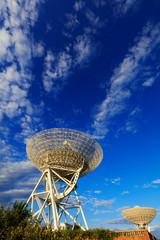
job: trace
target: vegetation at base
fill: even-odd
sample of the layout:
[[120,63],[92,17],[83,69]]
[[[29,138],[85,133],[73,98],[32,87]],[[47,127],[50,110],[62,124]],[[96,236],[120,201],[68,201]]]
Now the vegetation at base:
[[70,230],[57,231],[53,231],[51,227],[48,228],[40,226],[40,222],[33,218],[30,212],[31,211],[26,208],[25,207],[25,203],[23,202],[17,202],[17,201],[13,204],[10,203],[6,205],[2,205],[0,208],[0,239],[5,240],[61,240],[74,240],[72,239],[78,240],[93,239],[97,240],[100,239],[107,240],[111,240],[118,235],[116,233],[108,230],[100,229],[89,230],[85,231],[81,231],[80,229]]

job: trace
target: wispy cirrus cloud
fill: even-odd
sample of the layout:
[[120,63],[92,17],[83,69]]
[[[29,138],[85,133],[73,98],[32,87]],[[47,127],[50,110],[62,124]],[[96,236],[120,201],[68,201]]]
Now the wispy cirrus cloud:
[[22,160],[22,156],[18,147],[21,144],[20,150],[25,152],[23,144],[36,130],[40,122],[39,113],[43,108],[43,103],[40,103],[41,107],[32,103],[29,97],[30,88],[34,80],[34,76],[32,72],[33,62],[33,57],[41,57],[44,53],[44,47],[42,42],[36,42],[31,33],[31,30],[35,25],[38,18],[39,11],[41,4],[45,1],[41,0],[29,1],[30,0],[22,1],[17,0],[13,1],[8,0],[4,1],[2,0],[0,4],[1,21],[0,32],[0,69],[1,67],[0,76],[0,122],[1,120],[0,134],[1,138],[0,143],[1,152],[0,153],[1,158],[0,165],[2,172],[0,177],[1,193],[1,200],[8,201],[13,199],[16,194],[19,196],[24,192],[16,185],[18,180],[24,180],[26,174],[33,174],[35,168],[30,161]]
[[[25,177],[27,173],[32,173],[35,168],[33,164],[29,160],[19,161],[15,161],[13,162],[9,160],[10,161],[2,162],[0,164],[1,164],[2,174],[0,176],[0,182],[1,186],[8,183],[12,181],[12,186],[14,183],[15,185],[18,178]],[[8,186],[9,188],[9,185]]]
[[93,29],[98,29],[104,27],[106,22],[106,20],[100,20],[100,17],[99,16],[95,16],[97,15],[92,11],[89,9],[88,9],[85,14],[88,20],[91,25],[91,27],[95,28]]
[[113,219],[105,221],[106,224],[122,224],[133,225],[133,224],[129,222],[129,221],[124,218],[116,218],[118,219]]
[[77,36],[76,40],[73,47],[75,54],[74,64],[75,66],[80,65],[82,67],[83,67],[90,62],[90,60],[94,55],[96,51],[96,47],[94,43],[92,42],[90,38],[87,34],[85,34]]
[[97,8],[105,6],[107,3],[105,0],[94,0],[94,4]]
[[0,203],[3,203],[9,201],[13,201],[11,202],[18,201],[26,201],[30,193],[31,193],[31,189],[27,188],[23,188],[25,187],[21,188],[9,190],[2,191],[1,194]]
[[128,116],[124,123],[125,124],[116,131],[116,136],[118,136],[123,133],[128,132],[130,132],[134,134],[137,132],[137,128],[138,128],[137,124],[137,120],[141,118],[142,118],[141,112],[141,108],[138,106],[136,106],[132,111],[131,109],[130,113],[128,113]]
[[97,222],[101,220],[102,219],[93,219],[90,221]]
[[[66,20],[64,24],[64,29],[61,33],[70,41],[56,54],[49,49],[44,60],[43,80],[44,88],[48,93],[52,92],[55,96],[64,89],[65,85],[66,85],[71,74],[74,74],[75,69],[79,69],[86,68],[94,58],[99,48],[99,43],[95,41],[94,37],[95,37],[99,29],[105,27],[108,20],[107,18],[101,18],[94,9],[87,8],[85,2],[81,0],[77,0],[73,7],[73,11],[65,14]],[[127,0],[121,1],[117,0],[111,5],[104,0],[93,0],[94,7],[98,8],[103,7],[108,4],[108,6],[113,8],[113,11],[116,11],[117,16],[119,16],[123,13],[124,14],[133,6],[136,0]],[[86,23],[83,27],[79,32],[84,32],[78,35],[75,32],[80,25],[79,14],[79,10],[84,15],[86,19]],[[54,56],[54,62],[51,58],[49,61],[46,60],[48,56],[49,52]],[[128,97],[130,93],[128,91],[124,91],[121,95]],[[74,39],[73,36],[73,31],[74,33]]]
[[127,13],[130,9],[135,9],[138,5],[139,7],[140,1],[134,0],[116,0],[115,2],[114,0],[113,7],[113,11],[115,16],[118,17],[122,16]]
[[99,194],[103,192],[99,190],[95,190],[97,191],[94,191],[94,193]]
[[122,195],[129,194],[129,191],[124,191],[120,194]]
[[105,181],[107,184],[110,183],[114,184],[119,185],[121,180],[120,177],[115,178],[111,179],[105,178]]
[[19,128],[21,128],[24,134],[26,131],[26,126],[28,123],[28,130],[31,126],[31,122],[25,121],[25,129],[23,129],[24,124],[24,120],[20,120],[22,116],[26,115],[26,120],[33,115],[33,105],[30,101],[28,95],[30,87],[34,78],[32,71],[33,57],[38,57],[42,56],[44,52],[44,48],[42,43],[36,43],[31,34],[30,30],[35,24],[38,18],[38,13],[40,6],[44,1],[42,0],[37,0],[33,2],[28,1],[13,1],[5,0],[7,1],[2,1],[0,7],[1,15],[0,44],[0,58],[1,62],[0,65],[1,69],[0,76],[0,93],[1,97],[0,102],[1,106],[0,113],[0,119],[2,122],[4,118],[8,118],[10,122],[14,118],[18,117],[20,119],[15,123],[19,123]]
[[[89,66],[91,62],[95,57],[98,51],[99,45],[95,40],[95,35],[97,34],[97,30],[105,26],[105,21],[100,19],[94,12],[89,9],[85,9],[82,13],[86,19],[86,23],[84,25],[83,29],[80,29],[79,32],[76,32],[77,28],[81,26],[77,11],[78,13],[86,4],[82,1],[76,1],[74,7],[74,11],[71,13],[66,13],[64,17],[68,20],[64,24],[64,28],[61,33],[68,39],[67,44],[65,44],[58,53],[54,53],[52,50],[48,50],[45,57],[44,62],[44,67],[42,76],[44,88],[48,93],[52,93],[56,97],[58,93],[62,91],[67,83],[68,83],[68,79],[75,71],[80,70]],[[72,37],[74,32],[74,38]]]
[[97,209],[94,213],[95,215],[109,213],[113,211],[107,210],[99,210]]
[[[109,199],[110,200],[95,198],[97,197],[93,197],[90,195],[89,197],[87,196],[80,195],[79,198],[82,204],[83,205],[87,205],[91,207],[91,211],[94,211],[94,215],[95,214],[103,213],[112,212],[112,210],[110,210],[112,206],[116,200],[115,198]],[[70,201],[75,203],[77,201],[76,196],[72,195],[70,198]],[[109,210],[106,210],[106,208],[109,208]]]
[[138,186],[137,185],[134,187],[139,188],[137,187],[144,188],[158,188],[160,183],[160,179],[156,179],[150,182],[142,184],[144,185]]
[[157,188],[160,183],[160,179],[156,179],[154,180],[149,183],[142,184],[144,185],[141,187],[146,188]]
[[[122,62],[119,66],[114,69],[112,77],[110,79],[110,88],[106,90],[106,98],[102,102],[102,103],[96,106],[96,112],[93,117],[93,121],[92,125],[93,131],[93,135],[103,138],[110,130],[111,119],[113,121],[114,117],[120,114],[126,110],[128,106],[128,102],[132,95],[135,90],[140,87],[144,87],[151,86],[155,81],[158,76],[156,62],[155,64],[153,60],[156,54],[155,49],[160,47],[160,23],[155,24],[148,22],[142,31],[140,35],[136,38],[135,43],[129,50]],[[146,62],[152,51],[153,56],[151,60],[154,64],[148,65]],[[151,84],[145,84],[152,76],[152,81],[149,80]]]
[[111,207],[114,202],[115,202],[115,198],[108,200],[96,200],[94,204],[94,206],[107,207]]
[[76,14],[68,13],[66,14],[66,18],[67,20],[65,24],[64,23],[65,28],[70,29],[68,30],[74,31],[78,26],[80,22],[79,21]]
[[77,1],[76,1],[74,5],[74,9],[77,11],[81,10],[85,5],[85,2],[81,0]]
[[[8,158],[4,161],[0,161],[1,174],[0,177],[0,185],[1,191],[0,196],[1,194],[0,200],[1,204],[3,202],[12,201],[16,197],[21,198],[19,197],[28,198],[34,186],[37,182],[40,174],[36,169],[34,165],[28,160],[24,160],[16,161],[16,159],[18,159],[22,157],[23,156],[18,156],[18,153],[14,152],[13,152],[12,156],[11,153]],[[4,148],[7,150],[6,154],[7,154],[12,151],[8,148]],[[30,177],[30,179],[27,178]],[[23,190],[22,188],[23,185]]]
[[42,41],[38,41],[40,42],[35,42],[32,46],[32,50],[34,58],[35,57],[42,57],[43,56],[45,51],[44,44]]
[[160,179],[156,179],[151,182],[154,184],[160,184]]
[[117,210],[115,211],[120,212],[129,208],[131,207],[129,206],[124,206],[122,207],[117,209]]
[[72,46],[60,52],[56,55],[50,50],[48,51],[44,61],[43,82],[44,88],[48,93],[50,92],[54,93],[55,98],[59,92],[63,90],[67,82],[69,76],[74,73],[74,69],[77,67],[79,68],[83,68],[87,66],[90,62],[94,55],[96,51],[96,48],[95,43],[93,43],[88,35],[89,34],[83,33],[85,34],[79,35],[77,36],[72,44]]
[[156,226],[150,226],[150,231],[155,237],[159,238],[160,234],[160,226],[158,225],[154,225]]
[[56,58],[50,50],[49,52],[48,50],[47,55],[45,58],[44,67],[45,69],[43,75],[43,81],[44,87],[47,92],[49,92],[54,91],[52,92],[56,94],[61,90],[62,90],[66,83],[66,80],[70,74],[70,72],[72,61],[71,55],[70,55],[65,52],[60,52]]

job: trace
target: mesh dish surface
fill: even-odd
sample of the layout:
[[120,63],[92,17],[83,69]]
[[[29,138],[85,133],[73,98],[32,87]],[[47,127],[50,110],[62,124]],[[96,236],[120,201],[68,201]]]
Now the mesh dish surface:
[[102,160],[103,156],[103,152],[101,147],[97,141],[89,135],[79,131],[70,129],[62,128],[55,128],[51,129],[45,130],[36,134],[28,141],[26,149],[28,157],[31,161],[39,170],[43,172],[45,168],[49,166],[53,169],[57,169],[66,175],[72,173],[70,172],[79,169],[84,162],[83,168],[80,174],[80,178],[81,177],[87,174],[95,169],[99,165]]
[[146,225],[153,221],[154,217],[155,219],[156,213],[156,209],[147,207],[136,207],[128,209],[127,209],[123,211],[122,210],[122,215],[130,222],[137,225]]

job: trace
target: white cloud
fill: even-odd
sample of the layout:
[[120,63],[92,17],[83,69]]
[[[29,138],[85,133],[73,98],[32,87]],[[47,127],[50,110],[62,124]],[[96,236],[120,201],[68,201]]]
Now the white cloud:
[[129,191],[124,191],[120,194],[122,195],[129,194]]
[[[95,56],[97,51],[98,43],[94,41],[94,34],[98,31],[96,29],[104,26],[105,22],[101,21],[99,17],[94,14],[94,12],[90,10],[86,10],[85,13],[87,19],[87,23],[83,29],[83,33],[79,35],[74,34],[74,40],[72,35],[72,31],[76,30],[80,23],[78,18],[78,14],[76,12],[70,13],[66,13],[65,16],[67,20],[64,24],[64,29],[61,33],[68,38],[68,42],[60,52],[56,54],[50,50],[48,50],[46,56],[44,60],[43,81],[44,88],[48,93],[53,92],[55,97],[57,96],[57,93],[61,92],[66,84],[69,76],[74,73],[74,70],[78,68],[78,69],[85,68],[89,65],[91,61]],[[80,0],[75,2],[74,9],[75,11],[79,11],[86,3]],[[52,56],[49,60],[48,55]]]
[[[36,43],[31,35],[30,29],[34,26],[37,20],[38,16],[39,6],[45,1],[41,0],[29,1],[30,0],[22,1],[14,0],[16,1],[5,0],[0,6],[0,10],[2,19],[2,24],[0,32],[0,50],[1,54],[0,56],[1,60],[0,85],[0,92],[1,98],[0,102],[1,106],[0,113],[0,119],[2,122],[4,117],[8,117],[9,120],[15,117],[19,117],[17,123],[19,122],[21,128],[21,119],[22,115],[29,114],[33,116],[33,106],[28,98],[28,94],[31,83],[34,78],[31,72],[32,68],[32,59],[35,55],[38,56],[42,55],[44,50],[42,43]],[[4,132],[3,127],[1,127],[1,131]],[[34,49],[34,52],[31,50]]]
[[[55,97],[56,97],[59,92],[63,90],[63,89],[67,83],[67,80],[69,76],[73,73],[73,68],[77,67],[79,68],[86,67],[89,63],[94,55],[96,51],[95,43],[91,42],[90,38],[87,34],[83,33],[85,34],[79,35],[75,38],[75,40],[71,46],[70,48],[69,44],[65,49],[65,50],[60,52],[56,55],[50,50],[48,51],[44,61],[43,81],[44,89],[48,92],[53,92]],[[70,51],[74,51],[72,55],[71,56]]]
[[72,31],[73,31],[78,27],[79,23],[78,18],[77,20],[77,15],[75,14],[69,13],[71,14],[67,13],[66,15],[67,21],[64,26],[68,29]]
[[34,44],[32,48],[34,58],[35,57],[42,57],[44,54],[45,49],[44,48],[44,43],[42,42],[38,42]]
[[30,192],[31,194],[31,189],[27,188],[21,188],[23,189],[19,189],[7,190],[2,192],[3,195],[11,195],[12,197],[26,195],[27,194],[28,196]]
[[0,74],[0,85],[1,103],[1,107],[0,112],[2,117],[5,115],[11,118],[21,114],[22,109],[24,109],[27,96],[28,95],[29,83],[27,83],[29,76],[32,76],[28,73],[29,74],[22,72],[24,71],[18,71],[17,67],[15,63],[14,63],[8,67],[4,68],[2,72]]
[[113,8],[114,14],[114,15],[118,17],[121,16],[122,16],[128,12],[131,8],[134,9],[138,6],[139,2],[136,0],[115,0],[113,5],[114,9]]
[[118,185],[120,184],[120,179],[121,181],[120,177],[116,177],[118,178],[109,179],[105,178],[106,183],[110,183]]
[[97,222],[101,220],[102,219],[93,219],[90,221]]
[[79,196],[80,199],[84,201],[86,201],[88,199],[84,196]]
[[97,209],[94,213],[95,215],[103,213],[102,214],[113,212],[109,210],[99,210]]
[[119,218],[115,219],[112,219],[104,222],[107,224],[122,224],[133,225],[133,224],[129,222],[129,221],[124,218]]
[[37,181],[38,177],[40,174],[32,163],[28,160],[19,161],[15,161],[15,159],[18,159],[22,156],[20,156],[11,149],[9,147],[5,148],[5,145],[3,145],[3,148],[6,149],[6,153],[7,155],[9,152],[9,160],[1,161],[0,163],[1,173],[0,177],[1,199],[0,201],[3,202],[12,201],[15,197],[28,198],[30,193],[31,193],[32,189]]
[[0,184],[2,185],[7,182],[11,182],[11,180],[15,182],[19,177],[26,176],[26,174],[31,173],[32,173],[35,168],[31,161],[16,161],[18,162],[12,161],[7,161],[5,162],[1,162],[1,170],[2,172],[0,176]]
[[86,3],[81,0],[77,1],[76,0],[74,7],[75,10],[78,11],[82,9],[85,5],[85,4]]
[[66,83],[65,81],[66,79],[70,74],[70,72],[72,60],[70,55],[64,52],[60,52],[56,58],[50,50],[49,52],[48,50],[47,55],[45,58],[44,66],[43,81],[44,87],[47,92],[51,92],[52,91],[56,94],[61,90],[63,89]]
[[135,134],[137,131],[138,126],[137,125],[137,119],[140,119],[141,117],[141,110],[139,106],[136,106],[128,115],[128,117],[125,122],[124,124],[125,125],[121,127],[117,130],[116,135],[116,136],[120,136],[118,135],[124,132],[131,132]]
[[123,4],[121,9],[122,13],[126,13],[137,1],[138,0],[126,0],[124,4]]
[[99,194],[103,191],[98,190],[96,191],[94,191],[94,193]]
[[82,66],[83,66],[87,63],[89,62],[91,56],[94,55],[95,51],[95,47],[93,43],[91,41],[89,37],[85,34],[77,36],[76,41],[75,40],[73,48],[76,55],[75,59],[74,60],[75,67],[76,66],[80,64]]
[[[155,26],[149,22],[143,29],[140,36],[136,39],[133,47],[129,49],[128,54],[124,58],[122,62],[118,67],[114,69],[112,77],[110,79],[110,89],[107,89],[106,94],[106,98],[96,108],[96,112],[93,117],[93,122],[92,126],[94,130],[93,135],[103,137],[109,132],[111,120],[117,115],[121,114],[125,110],[128,105],[128,101],[131,97],[133,92],[139,87],[138,83],[144,81],[145,73],[142,77],[138,77],[141,73],[141,69],[143,69],[143,65],[145,64],[145,61],[152,51],[154,53],[156,46],[160,44],[160,25],[158,22]],[[150,75],[155,79],[156,78],[155,74],[152,70],[151,66],[148,66],[147,75],[150,69]]]
[[31,44],[28,38],[27,34],[26,34],[19,29],[13,29],[12,32],[12,39],[14,46],[14,54],[16,58],[22,69],[23,69],[30,64],[31,64]]
[[153,180],[152,183],[155,184],[160,184],[160,179],[155,179],[157,180]]
[[106,207],[111,207],[114,202],[115,202],[115,198],[108,200],[95,200],[94,206],[98,206],[103,207],[101,206]]
[[104,0],[94,0],[94,3],[97,8],[102,7],[105,5],[106,5],[106,1]]
[[152,234],[159,239],[160,237],[160,226],[158,225],[154,225],[156,226],[150,226],[150,230],[151,234]]
[[95,28],[101,28],[105,25],[105,21],[101,21],[99,16],[96,16],[94,12],[89,9],[86,11],[86,16],[89,21],[90,25]]
[[[9,157],[14,154],[13,153],[12,147],[8,142],[7,140],[1,139],[0,140],[0,157],[5,156]],[[8,136],[8,132],[7,130],[7,134]]]
[[160,179],[156,179],[152,181],[153,182],[143,184],[143,186],[141,187],[146,188],[156,188],[159,186],[156,184],[160,184]]
[[17,189],[13,189],[2,191],[1,192],[1,197],[0,202],[2,203],[10,201],[12,202],[17,201],[27,201],[28,198],[32,191],[32,189],[28,188],[24,188],[24,187],[20,189],[15,188]]
[[151,87],[153,84],[155,80],[156,79],[152,77],[148,79],[142,84],[142,86],[147,87]]
[[[86,196],[80,195],[79,198],[82,204],[83,205],[87,205],[91,207],[91,211],[94,211],[95,214],[104,213],[108,213],[113,211],[109,210],[105,210],[107,209],[99,210],[99,207],[111,208],[116,199],[115,198],[107,200],[101,199],[96,198],[91,196]],[[76,197],[73,195],[71,195],[70,200],[70,202],[72,202],[76,203],[77,201]],[[96,206],[96,211],[95,209]]]
[[156,179],[154,180],[149,183],[145,183],[141,186],[137,186],[137,185],[134,187],[139,188],[137,187],[146,188],[156,188],[160,187],[158,186],[160,183],[160,179]]
[[144,188],[149,188],[149,187],[153,188],[157,188],[157,186],[152,184],[153,183],[146,183],[148,184],[144,184],[143,187]]
[[3,28],[1,29],[0,30],[0,54],[1,52],[0,57],[1,61],[5,59],[3,58],[6,58],[7,52],[7,50],[11,43],[11,37],[8,31],[4,28]]
[[32,177],[26,180],[23,179],[23,180],[17,182],[16,186],[31,187],[32,187],[32,188],[36,186],[37,182],[39,181],[39,177]]
[[119,186],[120,182],[121,179],[119,177],[117,178],[116,178],[112,180],[111,179],[111,183],[116,184],[118,184]]
[[122,212],[122,211],[127,209],[131,207],[129,206],[124,206],[122,207],[117,209],[116,211],[118,212]]

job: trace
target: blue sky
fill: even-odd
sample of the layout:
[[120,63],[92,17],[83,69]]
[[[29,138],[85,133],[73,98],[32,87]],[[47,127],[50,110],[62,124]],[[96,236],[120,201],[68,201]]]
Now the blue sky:
[[0,181],[0,202],[5,202],[17,199],[27,199],[40,175],[39,171],[31,164],[26,155],[26,144],[28,139],[37,132],[49,128],[62,127],[76,129],[92,135],[102,146],[104,153],[104,157],[99,167],[93,172],[79,180],[78,187],[78,192],[81,198],[88,223],[90,227],[102,227],[115,230],[128,229],[135,229],[135,227],[122,218],[121,211],[127,208],[136,206],[155,207],[158,213],[151,225],[151,230],[156,236],[160,231],[160,201],[160,175],[159,171],[160,147],[160,112],[159,108],[160,100],[160,13],[160,0],[92,0],[84,1],[80,0],[68,1],[61,0],[57,1],[49,0],[20,1],[2,0],[0,4],[0,133],[0,166],[1,170]]

